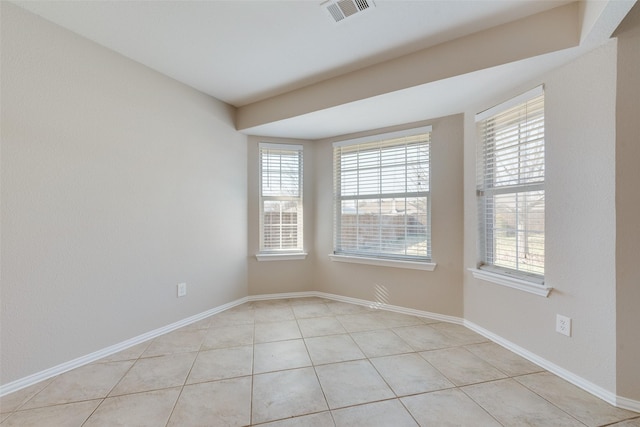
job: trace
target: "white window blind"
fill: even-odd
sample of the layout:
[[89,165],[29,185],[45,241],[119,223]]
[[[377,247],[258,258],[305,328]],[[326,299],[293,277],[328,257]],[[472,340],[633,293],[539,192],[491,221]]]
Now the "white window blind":
[[425,261],[431,258],[430,226],[430,127],[428,132],[418,130],[399,137],[379,135],[378,140],[349,144],[342,143],[334,144],[334,254]]
[[303,176],[303,145],[292,145],[260,143],[259,148],[260,178],[260,225],[261,231],[260,252],[303,251],[303,196],[302,192]]
[[545,194],[544,187],[545,175],[544,96],[541,86],[519,98],[520,103],[509,102],[479,115],[478,127],[480,135],[481,148],[478,153],[477,182],[480,246],[482,266],[499,271],[527,277],[541,282],[544,275],[545,214]]

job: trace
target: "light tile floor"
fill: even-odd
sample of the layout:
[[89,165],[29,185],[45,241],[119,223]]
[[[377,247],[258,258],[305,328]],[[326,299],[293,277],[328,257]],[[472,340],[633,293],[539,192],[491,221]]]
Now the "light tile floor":
[[319,298],[249,302],[124,351],[0,398],[0,426],[267,426],[271,427],[378,426],[599,426],[640,427],[640,414],[615,408],[461,326]]

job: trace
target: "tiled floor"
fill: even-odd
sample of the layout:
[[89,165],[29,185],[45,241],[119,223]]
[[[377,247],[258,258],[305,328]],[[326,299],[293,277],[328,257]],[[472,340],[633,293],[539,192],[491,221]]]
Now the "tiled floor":
[[250,302],[132,348],[1,398],[1,426],[279,426],[502,426],[597,426],[640,427],[640,414],[617,409],[461,326],[317,298]]

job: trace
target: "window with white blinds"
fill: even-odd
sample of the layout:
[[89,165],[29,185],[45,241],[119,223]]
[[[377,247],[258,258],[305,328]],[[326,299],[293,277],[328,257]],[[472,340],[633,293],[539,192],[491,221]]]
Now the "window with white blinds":
[[348,141],[334,144],[334,254],[341,255],[419,261],[429,261],[431,256],[430,231],[430,127],[408,132],[382,135],[363,141]]
[[481,146],[478,152],[477,183],[481,267],[501,273],[514,274],[533,281],[542,282],[544,274],[545,244],[545,149],[544,94],[541,86],[515,99],[477,115]]
[[286,251],[303,252],[303,193],[302,189],[303,179],[303,145],[295,145],[259,143],[260,187],[260,251],[276,253]]

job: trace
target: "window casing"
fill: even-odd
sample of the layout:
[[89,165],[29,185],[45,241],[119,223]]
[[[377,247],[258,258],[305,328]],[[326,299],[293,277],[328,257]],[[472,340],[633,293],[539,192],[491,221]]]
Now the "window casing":
[[260,189],[260,253],[278,253],[303,252],[303,145],[260,143],[259,147]]
[[502,274],[510,275],[541,284],[544,279],[545,222],[545,177],[544,94],[541,86],[523,95],[517,104],[507,103],[477,117],[481,145],[478,154],[478,170],[477,189],[479,229],[480,268]]
[[362,140],[345,141],[334,144],[334,255],[428,262],[431,258],[430,225],[430,143],[431,127],[399,133],[380,135]]

